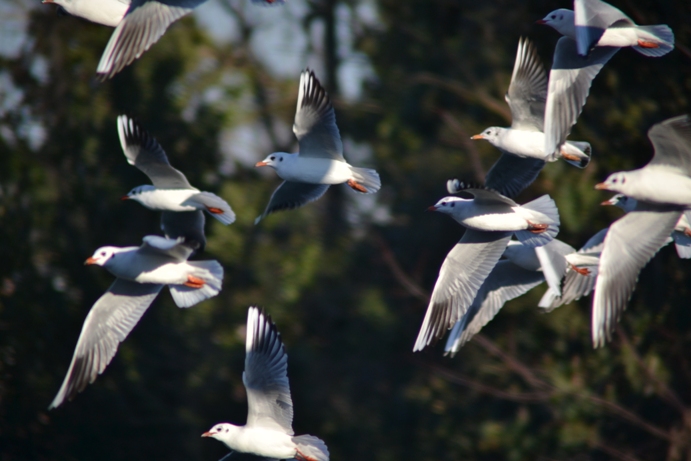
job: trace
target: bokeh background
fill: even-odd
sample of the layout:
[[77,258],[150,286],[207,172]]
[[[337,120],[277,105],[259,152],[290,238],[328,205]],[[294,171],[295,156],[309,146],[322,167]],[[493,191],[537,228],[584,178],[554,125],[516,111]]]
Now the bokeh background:
[[[545,285],[506,305],[500,314],[453,359],[442,356],[442,343],[414,355],[411,350],[442,261],[463,230],[447,216],[423,212],[443,196],[448,178],[480,180],[499,154],[490,144],[468,140],[487,126],[510,124],[510,114],[504,100],[520,35],[533,39],[547,67],[559,34],[534,22],[554,9],[571,5],[562,0],[288,0],[284,6],[266,7],[243,0],[211,0],[172,27],[144,56],[107,83],[95,82],[95,68],[112,30],[74,17],[58,16],[54,7],[35,0],[0,0],[0,460],[218,460],[228,451],[221,443],[199,437],[216,422],[245,423],[246,401],[242,380],[246,307],[260,304],[274,317],[287,348],[297,433],[312,433],[327,441],[333,460],[691,460],[691,262],[678,260],[672,246],[664,248],[645,270],[613,341],[604,349],[592,350],[589,330],[591,297],[544,315],[536,306]],[[195,186],[224,196],[239,219],[227,228],[212,220],[207,223],[208,247],[197,259],[218,258],[226,269],[222,294],[190,309],[178,309],[163,291],[104,373],[73,401],[46,411],[65,375],[86,313],[113,280],[105,270],[82,264],[101,245],[138,245],[144,235],[160,233],[158,214],[118,198],[148,180],[126,162],[117,139],[115,119],[122,112],[138,118]],[[549,192],[559,205],[562,222],[559,238],[576,247],[622,214],[598,204],[609,196],[592,188],[610,172],[642,166],[653,152],[645,134],[652,124],[689,111],[691,81],[691,3],[687,0],[612,0],[640,24],[667,23],[676,33],[677,49],[657,60],[623,49],[602,69],[571,138],[593,143],[593,162],[583,171],[561,162],[549,164],[519,203]],[[280,181],[272,171],[256,171],[252,165],[274,150],[292,151],[297,147],[291,129],[301,68],[312,67],[330,92],[349,161],[378,169],[384,187],[374,196],[360,196],[344,186],[332,187],[323,199],[299,210],[272,215],[256,227],[253,222]]]

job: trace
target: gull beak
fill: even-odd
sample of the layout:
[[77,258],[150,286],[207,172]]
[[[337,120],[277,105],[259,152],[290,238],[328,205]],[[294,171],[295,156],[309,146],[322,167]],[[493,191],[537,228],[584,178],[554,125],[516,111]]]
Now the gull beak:
[[260,161],[255,164],[255,167],[259,167],[268,166],[268,163],[264,161]]
[[600,203],[601,206],[607,206],[612,205],[614,204],[610,201],[612,200],[607,200]]
[[437,211],[437,207],[435,206],[431,206],[427,208],[427,211]]
[[96,263],[98,261],[95,258],[91,257],[88,257],[84,263],[84,265],[92,265]]
[[485,137],[481,134],[477,134],[470,137],[472,138],[469,139],[474,140],[485,139]]
[[598,190],[608,190],[608,185],[605,183],[599,183],[595,185],[594,188]]
[[123,196],[121,198],[122,201],[128,200],[131,198],[127,195]]
[[216,434],[213,432],[212,432],[209,431],[204,433],[200,436],[203,437],[210,437]]
[[547,23],[548,22],[543,19],[542,19],[535,21],[535,24],[538,24],[543,25]]
[[42,0],[42,3],[45,4],[53,4],[55,3],[54,0]]

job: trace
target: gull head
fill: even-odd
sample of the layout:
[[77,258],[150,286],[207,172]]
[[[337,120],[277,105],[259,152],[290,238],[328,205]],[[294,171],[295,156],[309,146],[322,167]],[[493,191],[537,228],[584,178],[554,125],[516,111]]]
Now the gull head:
[[105,247],[98,248],[91,257],[87,258],[84,264],[87,265],[95,265],[104,266],[115,254],[121,250],[121,248],[110,246],[103,246]]
[[595,189],[602,190],[607,190],[624,194],[627,193],[625,189],[629,186],[626,185],[627,177],[626,172],[619,172],[612,174],[603,182],[595,185]]
[[440,200],[434,205],[429,207],[427,211],[436,211],[448,214],[453,214],[456,210],[456,206],[463,202],[469,201],[468,199],[464,199],[457,197],[453,197],[449,196],[444,198]]
[[237,431],[239,427],[229,423],[219,423],[214,426],[208,431],[203,433],[201,437],[210,437],[221,441],[228,444],[228,441],[232,440]]
[[601,205],[605,206],[610,205],[616,206],[625,211],[628,212],[632,211],[635,207],[638,202],[634,199],[622,194],[616,194],[608,200],[602,202]]
[[553,28],[563,35],[571,37],[575,37],[574,14],[573,10],[563,9],[558,9],[553,11],[542,19],[535,22],[538,24],[542,24],[547,25]]
[[495,127],[490,127],[486,129],[480,134],[477,134],[471,137],[472,140],[476,140],[483,139],[488,141],[495,146],[500,136],[505,130],[505,128]]
[[277,170],[281,168],[286,160],[294,155],[290,154],[281,152],[277,152],[269,155],[262,161],[256,163],[254,167],[259,167],[268,166],[273,168]]
[[155,186],[149,185],[142,185],[134,188],[124,196],[120,199],[124,200],[128,200],[130,199],[138,201],[141,203],[143,197],[146,193],[151,192],[156,190]]

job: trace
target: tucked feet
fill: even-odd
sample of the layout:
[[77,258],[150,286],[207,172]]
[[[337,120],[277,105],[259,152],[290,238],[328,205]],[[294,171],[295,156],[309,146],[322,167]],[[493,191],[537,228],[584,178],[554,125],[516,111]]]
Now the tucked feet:
[[561,153],[562,158],[563,158],[566,160],[581,162],[579,161],[583,160],[579,157],[573,154],[565,153],[563,150]]
[[207,209],[210,213],[215,214],[222,214],[225,212],[221,209],[213,207],[208,207],[207,205]]
[[352,179],[349,179],[346,184],[350,187],[355,190],[363,193],[367,193],[367,189]]
[[187,280],[188,281],[183,284],[186,286],[194,288],[200,288],[204,286],[206,282],[202,279],[191,275],[188,275]]
[[572,265],[571,264],[571,269],[580,274],[584,276],[586,276],[590,275],[590,270],[586,268],[580,268],[576,266]]
[[527,230],[531,232],[531,233],[538,234],[545,232],[548,228],[548,224],[543,224],[533,223],[529,221],[528,222],[528,226],[529,226]]
[[685,229],[684,230],[684,234],[689,237],[691,237],[691,229],[687,228]]
[[656,43],[639,39],[638,42],[638,46],[642,48],[659,48],[659,45]]
[[299,460],[300,461],[318,461],[316,458],[305,455],[298,449],[296,449],[296,453],[295,458]]

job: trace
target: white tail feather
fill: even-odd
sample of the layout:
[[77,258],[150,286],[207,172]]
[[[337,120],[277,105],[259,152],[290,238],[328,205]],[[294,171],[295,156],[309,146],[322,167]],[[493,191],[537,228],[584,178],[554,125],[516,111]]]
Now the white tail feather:
[[516,237],[525,245],[533,248],[547,244],[558,234],[560,222],[558,210],[555,203],[549,195],[544,195],[522,206],[517,208],[517,212],[523,217],[534,224],[547,224],[548,228],[543,233],[534,233],[528,230],[515,232]]
[[351,171],[353,175],[353,179],[359,184],[363,186],[367,191],[366,193],[374,193],[378,191],[381,187],[381,183],[379,175],[376,170],[372,169],[361,168],[353,167],[351,165]]
[[[219,196],[209,192],[201,192],[192,196],[185,201],[182,205],[191,205],[196,204],[206,211],[212,216],[224,224],[228,225],[234,222],[236,218],[235,214],[227,202]],[[218,209],[222,211],[222,213],[217,213]]]
[[169,288],[172,296],[177,306],[182,308],[186,307],[190,307],[202,301],[217,295],[221,290],[223,275],[223,268],[218,261],[212,260],[206,261],[190,261],[186,263],[194,268],[189,274],[195,277],[200,278],[206,283],[200,288],[195,288],[184,285],[170,285]]
[[658,44],[658,48],[650,48],[638,46],[633,47],[638,53],[651,57],[659,57],[668,53],[674,49],[674,34],[670,27],[666,25],[654,25],[650,26],[638,26],[639,38]]
[[330,456],[326,444],[320,439],[311,435],[303,435],[299,436],[292,437],[293,441],[302,455],[311,459],[318,461],[328,461]]

